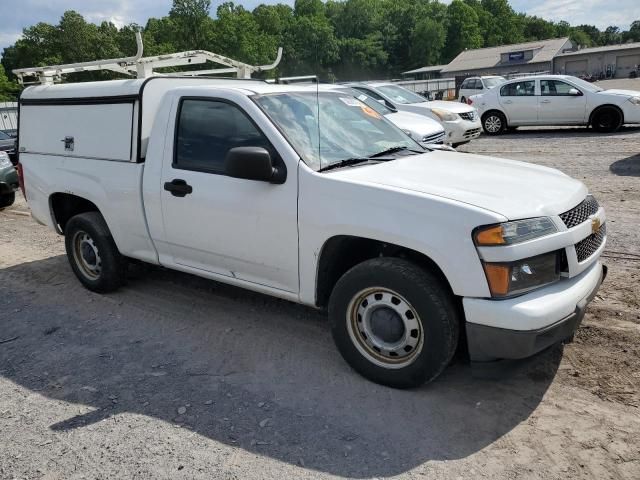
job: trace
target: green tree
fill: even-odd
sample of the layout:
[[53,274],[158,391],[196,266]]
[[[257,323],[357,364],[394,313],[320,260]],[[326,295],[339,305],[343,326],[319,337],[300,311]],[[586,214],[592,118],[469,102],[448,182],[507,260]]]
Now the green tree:
[[173,4],[168,16],[175,26],[175,44],[181,50],[203,49],[206,36],[206,28],[210,21],[209,13],[211,5],[211,0],[173,0]]
[[4,68],[1,64],[0,67],[0,101],[4,102],[7,101],[15,101],[18,95],[19,91],[19,86],[14,82],[9,80],[6,75]]
[[478,24],[478,17],[474,8],[466,4],[460,0],[453,0],[447,10],[449,25],[447,33],[447,39],[445,51],[445,60],[452,59],[465,49],[473,49],[483,47],[483,39]]

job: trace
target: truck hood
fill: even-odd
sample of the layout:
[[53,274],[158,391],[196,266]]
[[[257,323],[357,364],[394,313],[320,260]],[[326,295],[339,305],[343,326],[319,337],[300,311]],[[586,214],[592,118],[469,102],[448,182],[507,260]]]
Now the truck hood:
[[403,130],[407,130],[416,134],[419,138],[430,135],[436,134],[440,132],[444,133],[444,129],[440,123],[426,116],[408,112],[399,111],[385,115],[392,123]]
[[401,158],[383,163],[339,169],[327,174],[344,181],[387,187],[437,196],[476,206],[499,214],[510,220],[542,216],[557,215],[574,207],[586,197],[587,189],[583,184],[557,170],[532,164],[490,157],[453,152],[435,152]]

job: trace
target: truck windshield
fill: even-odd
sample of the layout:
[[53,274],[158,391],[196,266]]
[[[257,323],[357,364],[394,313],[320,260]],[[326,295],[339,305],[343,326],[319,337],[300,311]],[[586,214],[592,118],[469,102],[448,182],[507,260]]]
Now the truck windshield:
[[280,129],[306,164],[317,171],[330,165],[353,159],[364,159],[391,149],[425,151],[422,147],[369,106],[347,93],[317,92],[289,92],[254,96],[255,101]]
[[394,85],[384,85],[375,87],[379,92],[393,100],[395,103],[404,104],[409,104],[426,102],[427,100],[423,97],[402,87]]

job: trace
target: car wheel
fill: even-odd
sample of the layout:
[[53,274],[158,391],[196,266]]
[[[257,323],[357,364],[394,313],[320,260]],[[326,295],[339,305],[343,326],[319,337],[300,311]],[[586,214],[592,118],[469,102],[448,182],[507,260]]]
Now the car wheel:
[[488,112],[483,118],[482,122],[483,128],[486,133],[490,135],[497,135],[503,132],[507,128],[507,124],[506,117],[500,112]]
[[459,319],[452,297],[438,278],[431,273],[406,260],[397,258],[376,258],[357,265],[342,276],[335,286],[329,301],[329,316],[334,340],[343,358],[357,371],[365,377],[377,383],[398,388],[415,387],[436,378],[450,362],[456,350],[459,333]]
[[15,192],[10,192],[12,193],[1,195],[0,196],[0,208],[3,208],[11,206],[15,201]]
[[595,130],[599,132],[606,133],[615,132],[621,127],[623,120],[621,113],[616,108],[610,107],[604,107],[599,109],[593,114],[592,121],[592,125]]
[[461,103],[465,103],[466,104],[467,102],[465,97],[461,97],[460,101]]
[[101,293],[111,292],[117,289],[124,283],[127,262],[118,250],[102,215],[97,212],[89,212],[73,216],[65,226],[65,245],[68,259],[75,274],[82,284],[90,290]]

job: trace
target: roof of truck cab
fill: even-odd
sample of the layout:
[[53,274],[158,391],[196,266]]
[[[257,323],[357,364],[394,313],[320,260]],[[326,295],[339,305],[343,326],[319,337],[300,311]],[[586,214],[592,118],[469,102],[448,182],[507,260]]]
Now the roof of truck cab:
[[20,98],[26,99],[95,98],[129,96],[139,95],[145,84],[158,79],[183,79],[186,87],[194,79],[202,81],[211,81],[211,86],[238,86],[244,88],[248,85],[269,85],[261,80],[250,79],[246,80],[242,79],[164,76],[155,76],[144,79],[132,79],[86,82],[69,83],[31,86],[25,89]]

